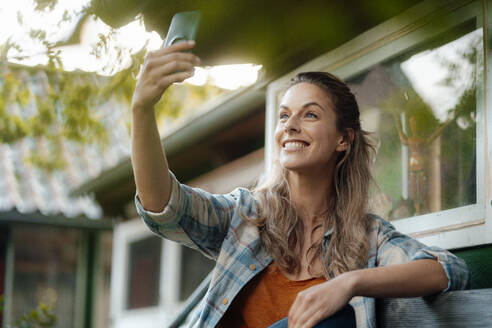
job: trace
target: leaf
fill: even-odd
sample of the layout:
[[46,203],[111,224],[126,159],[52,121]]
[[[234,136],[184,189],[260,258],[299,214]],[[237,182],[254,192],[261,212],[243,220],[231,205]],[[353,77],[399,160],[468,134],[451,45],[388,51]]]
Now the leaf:
[[35,39],[41,41],[45,41],[46,39],[46,31],[39,29],[30,29],[29,33],[29,37],[33,39]]
[[35,6],[35,10],[38,11],[51,11],[54,9],[58,2],[58,0],[34,0]]
[[23,24],[23,16],[21,11],[17,11],[17,21],[20,26],[24,25]]

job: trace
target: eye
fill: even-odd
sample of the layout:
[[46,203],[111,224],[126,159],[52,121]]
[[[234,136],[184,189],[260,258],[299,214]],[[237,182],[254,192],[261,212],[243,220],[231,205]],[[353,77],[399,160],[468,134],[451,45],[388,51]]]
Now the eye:
[[284,120],[288,118],[288,114],[284,112],[285,113],[280,113],[279,118],[280,120]]
[[318,115],[312,112],[307,112],[306,115],[306,117],[310,118],[314,118],[317,119],[318,117]]

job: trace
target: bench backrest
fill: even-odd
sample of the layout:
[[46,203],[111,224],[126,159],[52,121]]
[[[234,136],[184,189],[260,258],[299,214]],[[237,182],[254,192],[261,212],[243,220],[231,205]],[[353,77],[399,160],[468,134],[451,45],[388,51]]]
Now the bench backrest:
[[458,327],[475,328],[492,327],[492,288],[488,289],[479,289],[460,291],[453,291],[441,295],[430,297],[405,298],[385,299],[377,300],[377,327],[409,327],[413,328],[424,327]]

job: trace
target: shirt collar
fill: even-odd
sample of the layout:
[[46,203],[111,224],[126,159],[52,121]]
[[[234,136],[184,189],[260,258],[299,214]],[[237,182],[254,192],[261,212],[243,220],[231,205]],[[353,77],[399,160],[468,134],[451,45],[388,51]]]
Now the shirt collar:
[[324,235],[324,239],[330,239],[332,234],[334,230],[335,229],[332,228],[328,229]]

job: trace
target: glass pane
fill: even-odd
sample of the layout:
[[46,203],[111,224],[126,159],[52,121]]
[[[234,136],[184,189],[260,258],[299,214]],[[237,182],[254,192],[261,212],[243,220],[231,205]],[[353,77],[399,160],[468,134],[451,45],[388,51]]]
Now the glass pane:
[[[4,299],[3,299],[5,291],[4,292],[5,284],[6,263],[7,251],[7,246],[9,234],[8,228],[4,227],[0,227],[0,297],[1,295],[2,299],[0,302],[4,302]],[[3,321],[3,311],[0,311],[0,325]]]
[[215,262],[207,258],[199,252],[193,249],[187,247],[181,246],[181,278],[179,300],[182,301],[186,300],[193,292],[197,288],[200,283],[214,267]]
[[160,238],[156,236],[152,236],[133,242],[129,246],[129,256],[128,279],[127,309],[133,309],[154,306],[158,305],[159,299],[159,282],[161,258],[161,254],[162,242]]
[[481,78],[477,72],[483,71],[482,29],[476,29],[474,20],[420,47],[390,60],[374,66],[367,71],[347,81],[359,102],[363,128],[375,133],[379,143],[378,153],[373,173],[380,189],[373,194],[372,204],[374,212],[389,219],[396,219],[454,208],[476,202],[476,97]]
[[95,303],[92,307],[94,310],[93,328],[103,328],[110,327],[110,281],[111,275],[112,253],[113,231],[108,231],[99,234],[99,244],[98,246],[99,260],[96,267],[97,271],[95,276],[94,287],[94,291],[95,295],[93,299]]
[[14,228],[13,233],[15,251],[14,268],[14,279],[12,317],[13,321],[19,319],[23,314],[27,314],[42,302],[51,306],[57,318],[55,327],[73,327],[74,321],[77,255],[80,242],[80,235],[77,231],[59,228],[47,228],[43,227],[31,228]]

